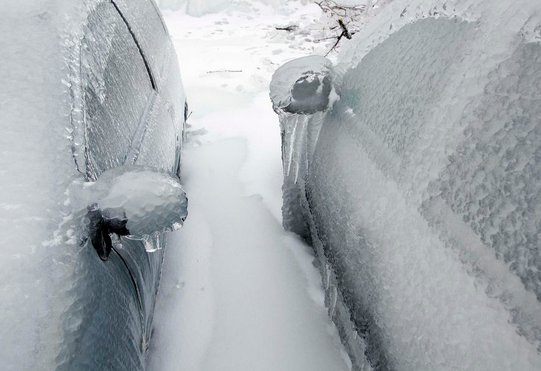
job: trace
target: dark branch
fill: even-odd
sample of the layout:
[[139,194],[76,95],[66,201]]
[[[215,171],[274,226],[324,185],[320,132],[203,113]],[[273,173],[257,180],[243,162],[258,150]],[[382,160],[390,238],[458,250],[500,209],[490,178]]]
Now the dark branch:
[[282,27],[275,27],[276,30],[287,31],[289,32],[294,30],[298,28],[298,26],[296,25],[288,25],[290,26]]
[[343,37],[344,35],[347,39],[351,39],[352,37],[349,31],[341,18],[340,20],[339,18],[338,22],[341,27],[343,30]]
[[215,73],[239,73],[244,72],[241,70],[211,70],[213,71],[209,71],[205,72],[208,74]]
[[325,57],[337,47],[340,41],[343,37],[345,37],[350,40],[355,33],[356,32],[350,32],[341,18],[340,20],[339,18],[338,22],[342,30],[342,32],[337,38],[337,40],[333,46],[325,55]]
[[339,17],[356,16],[360,15],[362,13],[366,10],[366,6],[364,4],[347,6],[348,5],[338,5],[335,1],[331,0],[325,0],[321,1],[315,1],[315,3],[321,8],[324,13],[330,13]]

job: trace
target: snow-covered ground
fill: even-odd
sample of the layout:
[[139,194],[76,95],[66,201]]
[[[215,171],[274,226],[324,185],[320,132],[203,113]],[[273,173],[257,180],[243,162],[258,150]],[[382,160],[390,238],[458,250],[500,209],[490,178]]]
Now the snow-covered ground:
[[[182,166],[182,179],[189,197],[189,216],[184,228],[170,237],[154,321],[154,331],[148,365],[150,371],[256,371],[261,370],[278,371],[340,371],[350,369],[349,361],[323,303],[324,293],[311,249],[281,227],[281,194],[282,176],[280,130],[268,96],[269,81],[274,70],[284,62],[301,56],[328,51],[328,42],[314,42],[314,35],[318,32],[320,11],[317,6],[290,2],[288,8],[277,9],[255,2],[234,1],[232,7],[221,13],[196,18],[185,15],[184,11],[166,12],[165,19],[176,47],[192,114],[189,119],[188,140]],[[276,30],[274,26],[284,26],[294,22],[302,26],[294,33]]]

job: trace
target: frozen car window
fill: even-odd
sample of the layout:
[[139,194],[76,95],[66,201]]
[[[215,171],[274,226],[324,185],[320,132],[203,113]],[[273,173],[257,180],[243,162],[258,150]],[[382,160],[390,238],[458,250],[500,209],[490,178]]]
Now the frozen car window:
[[171,58],[172,51],[167,32],[160,15],[157,11],[152,1],[138,0],[115,0],[114,3],[125,18],[127,22],[131,27],[134,34],[140,45],[145,58],[148,63],[154,79],[157,80],[157,89],[162,88],[165,71],[162,69],[168,65],[167,61]]
[[107,169],[121,165],[125,162],[127,153],[153,91],[151,80],[144,60],[128,27],[112,3],[103,3],[89,16],[83,43],[82,57],[84,97],[84,112],[86,127],[87,176],[93,179]]
[[185,104],[185,95],[182,89],[182,82],[178,71],[176,54],[160,15],[152,1],[140,0],[114,0],[114,4],[119,9],[141,47],[141,51],[148,64],[157,91],[157,95],[144,127],[145,132],[139,147],[130,152],[129,161],[131,156],[139,164],[157,167],[171,172],[175,171],[179,162],[183,122],[183,112]]

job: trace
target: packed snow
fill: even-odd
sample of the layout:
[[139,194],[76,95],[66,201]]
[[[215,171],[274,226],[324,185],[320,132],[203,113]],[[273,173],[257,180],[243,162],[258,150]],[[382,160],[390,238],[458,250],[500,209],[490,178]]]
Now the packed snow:
[[279,126],[268,97],[270,77],[275,69],[284,62],[312,52],[316,48],[323,50],[328,46],[302,40],[308,38],[278,30],[274,27],[296,20],[309,24],[320,17],[319,7],[296,4],[276,9],[257,2],[249,3],[237,1],[226,12],[195,18],[182,12],[165,12],[165,19],[176,46],[189,99],[190,125],[182,167],[182,179],[190,200],[190,216],[180,233],[174,233],[169,240],[154,322],[154,330],[148,366],[152,371],[257,370],[299,370],[344,371],[350,368],[349,361],[324,304],[324,291],[311,248],[281,228],[281,197],[282,173]]

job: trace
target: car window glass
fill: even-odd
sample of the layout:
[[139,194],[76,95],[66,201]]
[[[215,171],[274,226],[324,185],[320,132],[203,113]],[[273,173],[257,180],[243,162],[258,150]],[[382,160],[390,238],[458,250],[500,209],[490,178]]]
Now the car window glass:
[[112,3],[107,2],[99,5],[89,16],[84,38],[81,55],[84,96],[84,115],[86,130],[86,142],[87,174],[89,178],[94,179],[105,170],[123,164],[150,97],[153,91],[150,77],[139,49],[128,27]]
[[160,90],[160,81],[162,81],[162,66],[167,65],[166,62],[172,52],[167,31],[161,17],[152,1],[142,0],[113,0],[114,3],[122,14],[131,28],[140,45],[145,58],[149,64],[150,68],[157,83],[157,89]]

